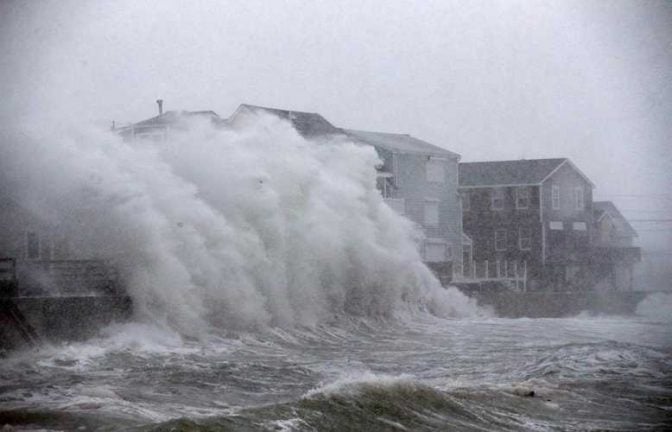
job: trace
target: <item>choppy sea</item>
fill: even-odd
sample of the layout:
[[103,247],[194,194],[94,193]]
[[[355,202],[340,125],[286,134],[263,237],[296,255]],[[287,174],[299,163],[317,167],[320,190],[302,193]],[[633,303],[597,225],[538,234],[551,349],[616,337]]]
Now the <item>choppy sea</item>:
[[0,361],[0,426],[8,430],[167,431],[626,431],[672,430],[672,318],[654,297],[633,317],[581,315],[563,319],[511,319],[489,318],[447,320],[428,316],[385,320],[344,318],[313,328],[274,329],[214,335],[191,341],[164,329],[145,324],[132,323],[106,328],[99,337],[84,342],[45,346],[11,354]]

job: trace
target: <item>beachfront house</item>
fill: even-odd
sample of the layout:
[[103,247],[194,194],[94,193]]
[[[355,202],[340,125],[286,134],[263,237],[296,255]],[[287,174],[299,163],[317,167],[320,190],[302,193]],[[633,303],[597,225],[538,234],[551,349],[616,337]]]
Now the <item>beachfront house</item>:
[[634,241],[637,236],[636,232],[614,204],[609,201],[595,201],[593,205],[593,215],[594,233],[592,241],[593,252],[591,256],[594,277],[598,278],[596,288],[601,289],[609,289],[623,291],[633,289],[633,273],[634,265],[641,260],[641,249],[634,246]]
[[546,287],[582,287],[589,276],[588,260],[591,252],[592,223],[593,213],[592,192],[595,185],[568,158],[461,163],[459,167],[459,186],[462,203],[464,233],[473,241],[473,262],[468,266],[473,279],[485,279],[511,276],[525,277],[527,289]]

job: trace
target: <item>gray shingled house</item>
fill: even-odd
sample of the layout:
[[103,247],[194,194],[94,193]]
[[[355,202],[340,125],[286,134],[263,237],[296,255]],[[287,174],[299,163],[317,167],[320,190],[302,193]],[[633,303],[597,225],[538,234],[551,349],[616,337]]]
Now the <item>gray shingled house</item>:
[[592,226],[592,192],[594,185],[568,158],[461,163],[459,167],[459,186],[462,199],[463,217],[463,229],[473,242],[473,261],[468,269],[477,278],[499,277],[513,273],[524,275],[531,289],[547,286],[561,287],[582,285],[588,274],[587,260],[589,256]]
[[424,260],[445,283],[453,279],[453,273],[461,274],[462,264],[462,231],[460,201],[457,191],[457,172],[460,155],[406,134],[397,134],[345,129],[346,134],[357,142],[373,146],[376,150],[383,163],[378,173],[378,187],[390,206],[422,227],[425,237],[421,250]]
[[[614,288],[624,287],[623,283],[614,284],[613,280],[624,278],[611,275],[621,272],[620,265],[627,266],[631,288],[632,264],[638,260],[639,249],[630,247],[633,231],[613,205],[592,203],[593,183],[567,158],[548,159],[461,163],[459,169],[464,231],[473,241],[473,261],[467,268],[474,278],[495,278],[515,273],[524,275],[530,289],[588,289],[607,284]],[[619,245],[603,237],[608,229],[610,236],[621,236]],[[618,231],[606,228],[608,223],[620,227]],[[610,222],[600,222],[600,217]]]

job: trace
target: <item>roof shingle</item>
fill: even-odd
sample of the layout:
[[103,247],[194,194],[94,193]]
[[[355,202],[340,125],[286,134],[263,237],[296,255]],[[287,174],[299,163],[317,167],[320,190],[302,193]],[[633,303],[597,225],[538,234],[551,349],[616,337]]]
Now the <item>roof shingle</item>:
[[543,180],[563,163],[568,160],[565,158],[556,158],[552,159],[515,160],[507,161],[478,162],[462,163],[459,164],[459,183],[460,187],[479,186],[516,185],[533,185],[540,184]]
[[624,216],[620,212],[616,206],[610,201],[593,201],[593,210],[595,215],[595,219],[599,220],[604,214],[608,214],[612,219],[616,228],[622,236],[637,237],[637,233]]
[[359,130],[345,129],[346,134],[357,141],[361,142],[395,152],[415,154],[431,155],[441,157],[446,157],[455,159],[461,156],[448,150],[434,145],[407,134],[400,134],[376,132],[365,131]]

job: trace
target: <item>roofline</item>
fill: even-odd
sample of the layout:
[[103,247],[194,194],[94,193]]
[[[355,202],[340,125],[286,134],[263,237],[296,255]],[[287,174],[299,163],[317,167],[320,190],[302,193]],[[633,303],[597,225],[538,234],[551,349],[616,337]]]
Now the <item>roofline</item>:
[[[341,128],[345,133],[346,136],[363,142],[364,144],[385,149],[395,154],[424,155],[434,155],[440,158],[453,159],[459,162],[461,159],[461,155],[428,142],[409,134],[385,132],[371,131],[356,129]],[[387,145],[384,143],[380,144],[376,143],[376,144],[369,142],[365,139],[356,135],[358,132],[384,135],[401,136],[412,138],[425,143],[438,149],[437,151],[414,151],[400,150],[393,146]]]
[[542,186],[542,183],[515,183],[511,184],[504,184],[482,185],[477,185],[459,186],[458,184],[458,189],[467,189],[490,188],[494,188],[511,187],[534,186]]
[[614,220],[612,216],[606,211],[602,211],[602,214],[599,218],[598,216],[597,222],[599,222],[607,216],[613,221]]
[[544,178],[542,179],[540,183],[544,183],[547,180],[561,168],[565,163],[569,163],[569,164],[592,188],[596,187],[594,183],[569,159],[564,157],[564,160]]
[[275,111],[291,113],[310,114],[315,115],[319,115],[320,117],[324,118],[320,113],[307,111],[301,111],[281,108],[277,108],[269,107],[258,105],[243,103],[241,103],[231,116],[236,114],[240,109],[244,107],[248,109],[255,109]]

